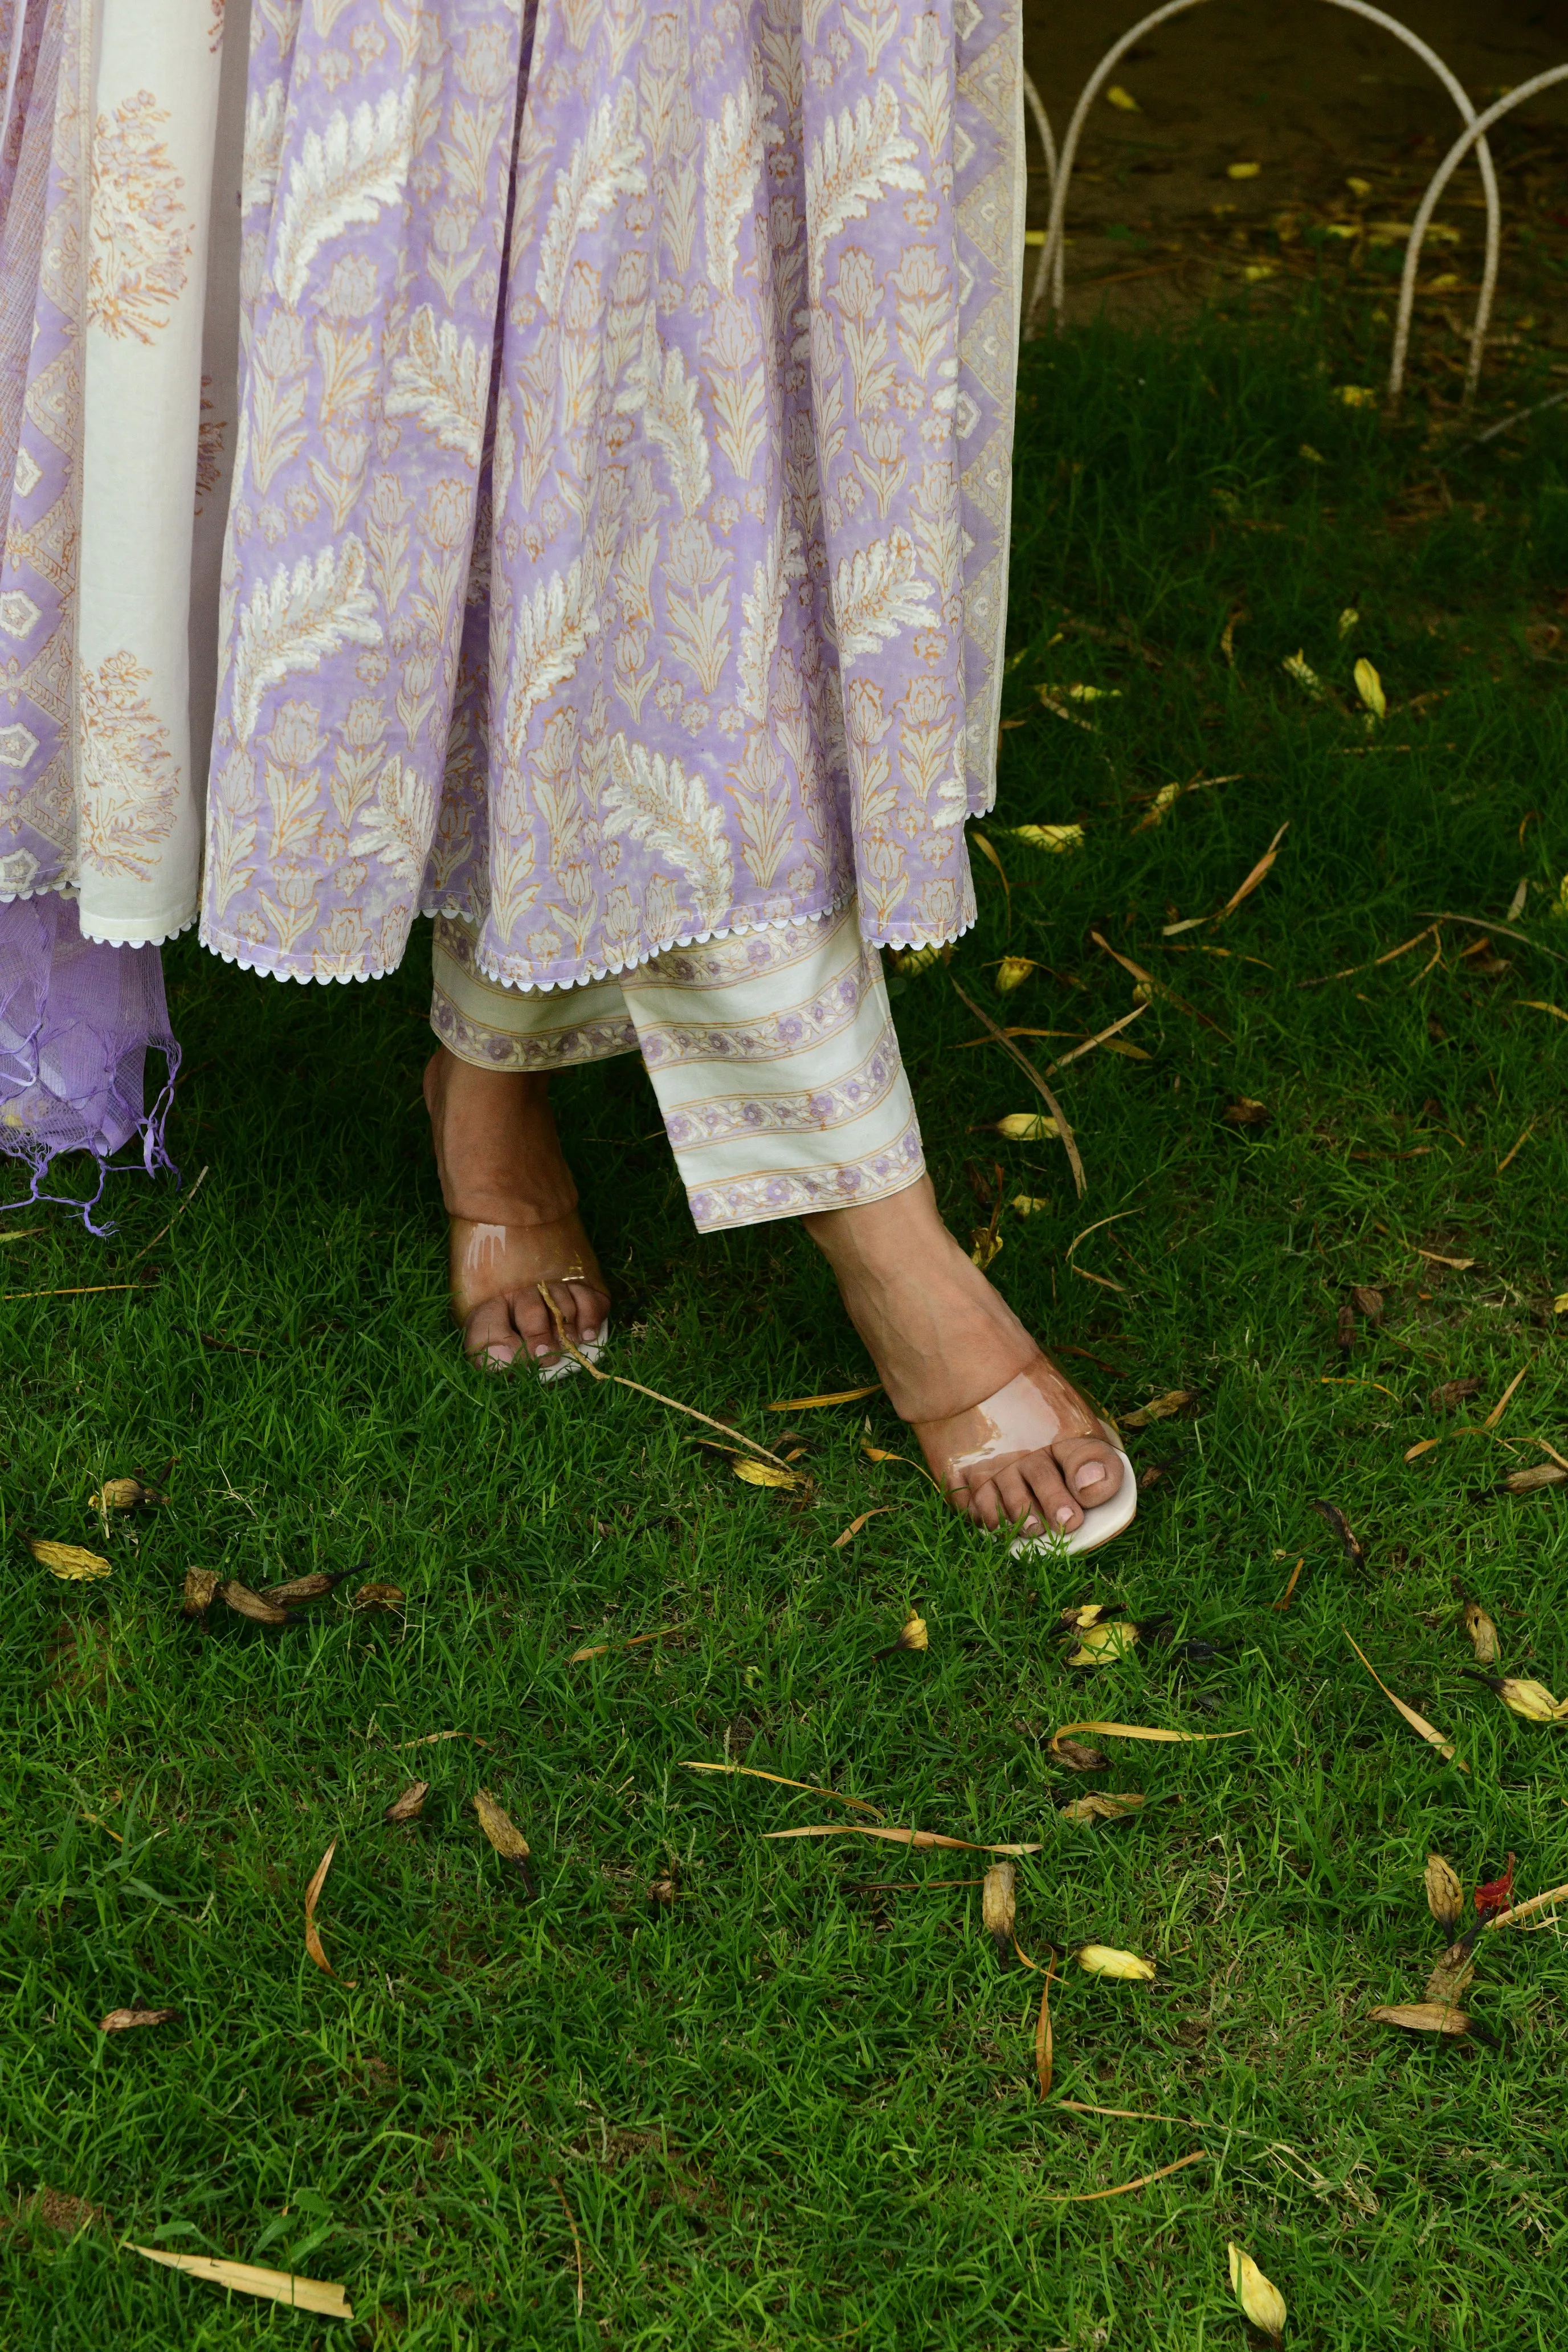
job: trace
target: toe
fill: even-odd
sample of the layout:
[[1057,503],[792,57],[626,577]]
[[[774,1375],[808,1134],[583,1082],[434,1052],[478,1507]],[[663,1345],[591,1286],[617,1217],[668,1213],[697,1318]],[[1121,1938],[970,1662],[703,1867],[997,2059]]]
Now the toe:
[[506,1370],[521,1351],[525,1341],[514,1326],[504,1298],[496,1297],[484,1301],[473,1310],[464,1327],[463,1344],[466,1355],[487,1369]]
[[994,1484],[1003,1518],[1011,1527],[1023,1533],[1037,1534],[1043,1532],[1046,1523],[1041,1517],[1037,1499],[1020,1465],[1012,1465],[999,1473]]
[[1058,1466],[1071,1494],[1086,1510],[1110,1500],[1119,1491],[1123,1480],[1122,1466],[1116,1447],[1104,1438],[1059,1439],[1052,1450]]
[[1059,1535],[1069,1535],[1081,1524],[1083,1513],[1067,1484],[1050,1450],[1043,1448],[1022,1458],[1016,1468],[1030,1490],[1032,1509],[1041,1519],[1046,1531]]
[[994,1530],[1002,1524],[1002,1510],[996,1483],[988,1479],[976,1486],[969,1486],[960,1483],[948,1488],[949,1498],[958,1509],[988,1529]]

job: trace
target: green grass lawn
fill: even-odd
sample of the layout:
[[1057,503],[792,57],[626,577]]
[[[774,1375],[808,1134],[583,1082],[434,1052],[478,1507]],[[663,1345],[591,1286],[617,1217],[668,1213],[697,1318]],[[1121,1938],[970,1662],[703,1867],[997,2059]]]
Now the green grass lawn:
[[[446,1317],[443,1239],[422,1114],[424,955],[374,989],[277,987],[178,946],[167,964],[186,1062],[171,1139],[195,1198],[121,1179],[107,1244],[55,1208],[0,1255],[6,1291],[151,1278],[142,1290],[5,1302],[0,1492],[11,1591],[0,1645],[5,1895],[0,2340],[120,2352],[289,2345],[963,2347],[1187,2352],[1248,2342],[1225,2274],[1234,2238],[1286,2294],[1293,2346],[1559,2347],[1567,2209],[1563,1931],[1490,1935],[1467,2006],[1491,2042],[1408,2036],[1368,2020],[1374,2004],[1417,2000],[1443,1941],[1421,1887],[1434,1849],[1471,1885],[1515,1854],[1521,1895],[1568,1880],[1568,1730],[1523,1724],[1465,1673],[1462,1597],[1497,1619],[1506,1668],[1568,1694],[1568,1489],[1499,1491],[1568,1436],[1553,1297],[1568,1288],[1565,961],[1568,418],[1469,451],[1335,398],[1371,368],[1318,330],[1211,323],[1173,342],[1089,333],[1025,353],[1004,782],[976,929],[942,962],[891,982],[941,1198],[955,1228],[984,1225],[995,1181],[1047,1205],[1002,1214],[994,1279],[1110,1410],[1186,1390],[1186,1406],[1127,1434],[1143,1491],[1130,1536],[1087,1562],[1021,1561],[947,1515],[915,1471],[863,1449],[914,1450],[882,1404],[771,1415],[766,1405],[868,1377],[823,1265],[790,1224],[698,1242],[637,1066],[573,1075],[558,1097],[599,1249],[622,1292],[614,1368],[768,1441],[798,1429],[806,1490],[747,1486],[680,1415],[614,1386],[492,1381],[467,1370]],[[681,1769],[723,1758],[868,1800],[893,1823],[1043,1849],[1018,1865],[1017,1939],[1033,1958],[1096,1939],[1152,1958],[1154,1984],[1058,1978],[1051,2101],[1034,2076],[1038,1976],[999,1965],[980,1927],[980,1854],[762,1832],[857,1814],[781,1786]],[[1154,978],[1142,1019],[1054,1079],[1088,1172],[1079,1201],[1061,1147],[986,1131],[1038,1097],[954,995],[954,980],[1045,1061],[1132,1009],[1136,982],[1093,933]],[[121,2241],[292,2269],[347,2286],[355,2328],[223,2293],[118,2250]],[[259,1586],[320,1566],[349,1579],[284,1633],[179,1608],[192,1565]],[[1097,1599],[1173,1630],[1097,1674],[1068,1670],[1058,1612]],[[1057,1726],[1100,1717],[1239,1737],[1188,1748],[1105,1739],[1110,1770],[1088,1780],[1051,1760]],[[469,1799],[488,1788],[531,1845],[534,1899],[482,1838]],[[89,1492],[138,1467],[171,1496],[101,1536]],[[28,1533],[107,1549],[108,1580],[60,1584],[28,1555]],[[1408,1730],[1349,1649],[1350,1632],[1389,1685],[1457,1742],[1464,1773]],[[1093,1786],[1144,1796],[1135,1820],[1079,1824],[1063,1808]],[[318,1919],[336,1979],[305,1955],[304,1886],[336,1839]],[[1275,868],[1224,922],[1163,934],[1223,907],[1288,819]],[[1065,2203],[1200,2149],[1204,2160],[1109,2202]],[[106,2037],[98,2020],[121,2005],[176,2007],[167,2025]],[[387,1828],[382,1811],[415,1776],[432,1783],[420,1822]],[[1080,824],[1080,850],[1046,855],[1009,827]],[[1352,673],[1376,667],[1390,716],[1368,729]],[[366,1578],[403,1589],[400,1616],[348,1605]],[[1343,1509],[1365,1553],[1352,1562],[1313,1502]],[[1126,2121],[1063,2111],[1058,2099],[1196,2121]],[[914,1609],[931,1646],[877,1658]],[[1001,994],[1005,955],[1039,967]],[[1300,651],[1323,698],[1281,668]]]

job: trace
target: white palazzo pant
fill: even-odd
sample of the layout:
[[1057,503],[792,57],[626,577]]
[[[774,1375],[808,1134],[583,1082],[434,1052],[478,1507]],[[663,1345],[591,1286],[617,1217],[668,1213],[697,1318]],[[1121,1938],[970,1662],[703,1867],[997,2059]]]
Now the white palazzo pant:
[[545,1072],[639,1050],[651,1079],[698,1229],[711,1232],[879,1200],[913,1184],[924,1171],[918,1121],[892,1024],[879,952],[862,942],[855,903],[818,919],[675,948],[621,975],[552,991],[522,991],[490,981],[477,968],[475,930],[460,919],[437,919],[431,1027],[458,1060],[492,1070]]

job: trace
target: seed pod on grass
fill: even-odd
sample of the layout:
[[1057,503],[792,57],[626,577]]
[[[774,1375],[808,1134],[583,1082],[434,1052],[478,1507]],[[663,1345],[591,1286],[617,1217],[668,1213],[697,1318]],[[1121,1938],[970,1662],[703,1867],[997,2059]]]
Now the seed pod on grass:
[[1525,1722],[1545,1724],[1565,1720],[1565,1709],[1545,1685],[1534,1680],[1489,1675],[1467,1669],[1465,1673],[1468,1678],[1483,1683],[1499,1696],[1510,1711]]
[[1469,2032],[1471,2021],[1464,2012],[1446,2001],[1426,2001],[1419,2004],[1400,2004],[1376,2007],[1370,2013],[1372,2020],[1412,2032],[1438,2033],[1452,2038],[1461,2038]]
[[1429,1853],[1425,1874],[1426,1892],[1431,1914],[1450,1939],[1455,1935],[1464,1909],[1464,1895],[1462,1884],[1449,1864],[1437,1853]]
[[1452,2007],[1468,1989],[1478,1971],[1468,1938],[1461,1938],[1449,1947],[1432,1971],[1425,1990],[1424,2003]]
[[399,1613],[405,1606],[405,1596],[403,1590],[392,1583],[374,1581],[360,1586],[352,1597],[351,1605],[354,1610],[363,1612],[378,1611],[389,1613]]
[[1087,1973],[1119,1980],[1153,1981],[1157,1974],[1153,1962],[1133,1953],[1096,1944],[1085,1944],[1073,1954],[1079,1964]]
[[171,2007],[153,2010],[125,2008],[110,2011],[100,2021],[100,2032],[109,2033],[160,2025],[176,2018],[179,2013],[177,2009]]
[[1136,1792],[1116,1795],[1091,1791],[1073,1801],[1061,1810],[1059,1818],[1065,1822],[1075,1822],[1129,1819],[1143,1803],[1143,1797]]
[[258,1597],[275,1607],[294,1608],[330,1593],[340,1580],[339,1575],[316,1570],[279,1585],[265,1589]]
[[487,1791],[479,1790],[473,1795],[471,1801],[485,1835],[495,1851],[517,1871],[526,1894],[531,1897],[534,1890],[527,1866],[530,1856],[529,1845],[504,1811]]
[[183,1588],[182,1609],[186,1617],[199,1619],[205,1616],[219,1589],[220,1581],[217,1572],[209,1569],[193,1568],[186,1571]]
[[107,1479],[102,1488],[89,1496],[89,1507],[101,1513],[111,1510],[127,1511],[142,1505],[154,1506],[167,1502],[166,1495],[134,1477],[128,1476]]
[[1356,1309],[1368,1320],[1375,1323],[1381,1321],[1384,1312],[1384,1301],[1382,1293],[1370,1286],[1357,1286],[1352,1289],[1352,1297]]
[[429,1783],[419,1780],[410,1785],[384,1809],[383,1819],[389,1825],[402,1825],[416,1821],[421,1815]]
[[1110,1759],[1100,1749],[1080,1743],[1074,1739],[1058,1735],[1051,1740],[1048,1753],[1052,1759],[1059,1762],[1075,1771],[1082,1773],[1097,1772],[1109,1769]]
[[1016,1916],[1016,1870],[1013,1863],[1005,1861],[989,1867],[983,1881],[982,1904],[984,1927],[993,1943],[999,1965],[1005,1967],[1010,1958]]
[[1463,1620],[1465,1630],[1471,1642],[1478,1664],[1483,1666],[1495,1665],[1500,1657],[1500,1643],[1497,1625],[1477,1602],[1467,1601],[1464,1608]]
[[1284,2298],[1249,2256],[1232,2242],[1227,2244],[1230,2284],[1248,2321],[1278,2344],[1281,2338],[1288,2315]]
[[229,1608],[251,1622],[275,1627],[289,1624],[289,1617],[287,1610],[274,1605],[249,1588],[232,1579],[220,1583],[216,1589]]

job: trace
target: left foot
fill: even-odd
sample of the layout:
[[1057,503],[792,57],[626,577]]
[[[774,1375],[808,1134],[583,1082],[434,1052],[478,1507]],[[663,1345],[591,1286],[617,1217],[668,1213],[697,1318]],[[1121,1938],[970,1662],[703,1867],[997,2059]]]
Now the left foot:
[[932,1474],[956,1507],[990,1529],[1009,1523],[1025,1534],[1072,1534],[1083,1525],[1086,1511],[1114,1497],[1123,1485],[1123,1467],[1092,1406],[1052,1363],[942,1223],[929,1177],[884,1201],[805,1217],[802,1223],[833,1265],[847,1312],[870,1353],[897,1414],[913,1427]]

